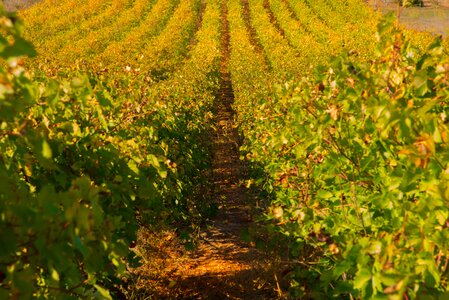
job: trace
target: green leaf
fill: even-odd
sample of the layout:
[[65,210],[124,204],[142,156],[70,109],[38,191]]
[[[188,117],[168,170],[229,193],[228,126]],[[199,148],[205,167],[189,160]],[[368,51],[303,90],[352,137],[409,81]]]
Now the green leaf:
[[108,91],[106,90],[101,91],[103,92],[99,92],[98,91],[97,96],[98,101],[102,107],[112,107],[112,98]]
[[0,53],[0,57],[7,59],[15,57],[25,56],[29,56],[32,57],[36,55],[36,52],[33,45],[29,42],[19,36],[14,36],[14,44],[11,46],[7,47],[2,51]]
[[17,250],[17,238],[13,230],[7,228],[3,223],[0,223],[3,226],[0,230],[0,257],[9,257],[13,252]]
[[109,291],[106,289],[96,284],[94,284],[94,286],[95,288],[102,297],[102,299],[111,300],[112,300],[112,296],[111,296]]
[[353,264],[351,261],[345,260],[338,263],[337,264],[333,272],[334,275],[336,276],[340,276],[345,272],[346,272],[351,268]]
[[129,169],[135,173],[137,175],[139,175],[140,172],[138,167],[135,161],[133,160],[129,160],[127,166],[128,164]]
[[317,197],[323,199],[328,199],[333,197],[333,194],[329,191],[321,189],[317,193]]
[[354,288],[359,289],[364,289],[372,277],[371,271],[367,269],[363,268],[357,272],[357,273],[354,279]]
[[418,96],[423,96],[429,91],[428,84],[428,78],[427,71],[425,70],[421,70],[417,72],[416,73],[413,80],[413,85]]
[[88,253],[88,249],[87,248],[83,243],[80,238],[81,237],[75,236],[74,239],[74,244],[76,248],[77,249],[82,253],[84,257],[86,257]]
[[60,277],[58,272],[53,268],[51,268],[51,275],[52,279],[59,282],[60,281]]
[[52,151],[50,146],[46,140],[43,140],[42,145],[42,156],[47,159],[51,159],[52,157]]

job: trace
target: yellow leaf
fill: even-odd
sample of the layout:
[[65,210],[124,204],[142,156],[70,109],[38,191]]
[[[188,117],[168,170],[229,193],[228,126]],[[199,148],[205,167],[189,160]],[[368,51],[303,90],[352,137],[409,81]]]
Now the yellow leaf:
[[43,157],[47,159],[51,159],[52,157],[52,151],[47,141],[45,140],[44,139],[42,146],[42,153]]
[[172,279],[169,283],[168,287],[170,288],[174,288],[177,283],[177,282],[173,280]]

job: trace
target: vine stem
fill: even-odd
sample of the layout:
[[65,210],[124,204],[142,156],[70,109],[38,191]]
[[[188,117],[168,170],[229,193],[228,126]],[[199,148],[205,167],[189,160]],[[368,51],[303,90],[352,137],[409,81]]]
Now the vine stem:
[[364,223],[362,213],[361,215],[360,209],[355,190],[355,183],[353,182],[351,182],[351,198],[353,201],[353,202],[355,205],[357,217],[360,219],[364,232],[365,236],[367,235],[366,228]]

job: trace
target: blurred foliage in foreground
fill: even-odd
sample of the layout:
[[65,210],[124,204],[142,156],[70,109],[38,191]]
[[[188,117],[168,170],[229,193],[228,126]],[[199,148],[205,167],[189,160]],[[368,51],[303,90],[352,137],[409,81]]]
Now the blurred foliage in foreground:
[[[211,94],[217,82],[211,78],[203,83],[202,88],[176,85],[159,96],[144,92],[125,76],[105,80],[95,75],[81,75],[73,71],[68,79],[31,76],[23,67],[22,57],[35,55],[34,47],[22,38],[22,23],[14,16],[0,11],[0,56],[2,60],[0,70],[0,299],[14,298],[49,297],[78,299],[82,297],[108,299],[112,297],[110,291],[116,287],[118,278],[126,275],[126,268],[135,266],[139,261],[130,248],[134,247],[139,221],[148,224],[184,223],[188,225],[191,219],[200,219],[203,209],[197,199],[205,199],[207,195],[198,196],[198,187],[203,187],[209,161],[206,137],[210,119]],[[212,63],[200,69],[188,73],[201,79],[217,65]],[[205,64],[216,61],[217,48],[212,48],[200,59]],[[208,37],[209,44],[217,41]]]
[[334,297],[369,299],[446,299],[449,295],[448,277],[449,253],[449,104],[449,57],[439,38],[424,52],[417,51],[394,24],[394,18],[390,16],[381,21],[378,27],[376,56],[371,60],[362,62],[355,54],[345,54],[333,59],[330,66],[322,69],[311,79],[307,78],[281,86],[272,98],[272,103],[263,105],[261,116],[273,116],[258,124],[253,130],[265,138],[247,136],[249,156],[266,166],[271,179],[265,183],[265,188],[273,191],[275,197],[269,217],[272,221],[272,230],[286,236],[290,242],[292,261],[296,266],[290,274],[292,281],[292,291],[295,297],[325,298]]

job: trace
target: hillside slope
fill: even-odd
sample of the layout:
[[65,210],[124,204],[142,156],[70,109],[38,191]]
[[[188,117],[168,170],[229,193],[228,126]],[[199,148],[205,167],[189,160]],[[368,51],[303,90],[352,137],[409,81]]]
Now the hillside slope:
[[449,123],[449,61],[447,45],[428,34],[402,29],[392,17],[383,17],[358,0],[45,0],[18,14],[26,23],[25,31],[17,18],[0,18],[0,32],[8,36],[0,39],[0,98],[0,298],[181,298],[220,298],[243,299],[289,297],[303,299],[420,299],[430,294],[444,299],[449,291],[449,205]]

